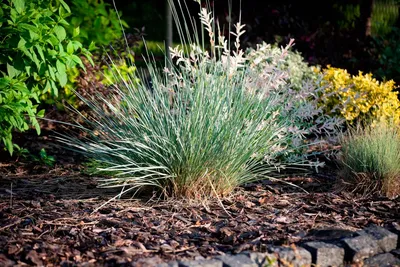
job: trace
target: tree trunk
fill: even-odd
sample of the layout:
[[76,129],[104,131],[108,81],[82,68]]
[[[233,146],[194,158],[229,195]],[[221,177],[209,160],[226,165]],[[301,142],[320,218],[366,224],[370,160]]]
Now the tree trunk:
[[171,0],[165,0],[165,18],[166,22],[165,35],[165,48],[167,60],[167,66],[169,66],[171,62],[171,57],[169,47],[173,46],[172,45],[173,33],[173,29],[172,14],[169,2]]
[[360,9],[360,36],[362,37],[371,36],[371,32],[372,16],[374,0],[361,0]]

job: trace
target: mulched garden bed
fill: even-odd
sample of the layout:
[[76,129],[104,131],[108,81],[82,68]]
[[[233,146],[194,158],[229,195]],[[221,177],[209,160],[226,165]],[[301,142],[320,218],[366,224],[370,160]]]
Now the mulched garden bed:
[[317,234],[319,229],[337,229],[354,231],[371,224],[389,227],[400,222],[400,198],[392,200],[378,197],[370,197],[358,198],[351,194],[334,190],[334,173],[323,170],[318,174],[305,175],[300,177],[288,176],[284,180],[294,183],[307,191],[307,193],[295,187],[279,182],[266,181],[241,187],[228,198],[201,203],[200,201],[170,200],[159,201],[155,198],[150,198],[138,200],[126,199],[115,201],[93,212],[120,191],[97,189],[95,178],[81,174],[76,164],[63,164],[62,168],[57,166],[50,168],[32,166],[21,163],[1,163],[0,168],[0,266],[51,265],[74,266],[146,266],[172,260],[194,259],[201,256],[206,257],[250,251],[264,251],[267,244],[288,245],[301,241],[326,238]]

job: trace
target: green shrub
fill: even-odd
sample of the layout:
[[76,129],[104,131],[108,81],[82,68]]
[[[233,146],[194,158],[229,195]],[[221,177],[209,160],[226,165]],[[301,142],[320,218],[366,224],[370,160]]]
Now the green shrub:
[[[371,18],[371,32],[372,36],[382,36],[390,34],[393,26],[395,25],[397,20],[399,16],[399,0],[375,0],[373,2]],[[361,14],[361,10],[360,3],[356,1],[352,2],[341,1],[337,1],[333,6],[334,10],[335,10],[341,15],[337,23],[341,30],[348,30],[355,29],[360,19]]]
[[[33,103],[34,101],[38,102],[38,92],[34,92],[28,89],[25,83],[17,79],[15,79],[12,75],[0,78],[0,134],[1,140],[7,150],[13,155],[14,147],[12,140],[12,132],[15,130],[22,132],[29,129],[28,121],[36,130],[37,134],[40,134],[40,127],[36,118],[44,116],[44,110],[37,112],[37,106]],[[26,116],[30,119],[27,121]]]
[[123,37],[123,31],[121,27],[127,28],[129,27],[124,20],[119,19],[120,14],[118,14],[110,4],[106,3],[102,0],[71,0],[71,7],[72,15],[68,20],[71,25],[68,30],[71,34],[74,29],[79,28],[79,35],[74,38],[76,40],[82,43],[86,48],[93,44],[97,46],[106,46]]
[[[42,99],[46,104],[55,105],[58,110],[64,110],[66,104],[82,110],[84,105],[76,96],[75,91],[85,96],[90,95],[94,95],[100,92],[105,96],[108,92],[107,87],[114,81],[110,73],[109,68],[117,69],[124,75],[133,75],[136,70],[134,66],[127,66],[126,58],[133,62],[134,58],[126,52],[127,49],[126,44],[132,47],[139,38],[138,36],[131,34],[125,40],[123,37],[123,31],[121,27],[129,28],[125,21],[119,19],[119,15],[110,4],[105,3],[101,0],[71,0],[71,15],[65,20],[70,24],[66,29],[67,33],[74,34],[73,40],[82,43],[83,46],[88,48],[93,54],[92,58],[95,66],[89,62],[83,62],[85,68],[80,70],[78,67],[67,69],[68,80],[58,97],[46,97]],[[113,65],[108,61],[111,57],[113,61]],[[113,49],[105,49],[110,45]]]
[[399,44],[400,36],[400,28],[393,28],[392,32],[388,35],[383,37],[375,37],[373,43],[375,52],[372,54],[375,56],[378,63],[377,69],[374,73],[374,75],[384,80],[389,80],[394,79],[398,84],[400,81],[400,42]]
[[69,71],[68,82],[64,88],[63,93],[56,99],[50,99],[46,103],[55,104],[60,111],[66,107],[61,103],[66,103],[82,111],[84,110],[84,103],[76,96],[75,91],[82,96],[86,97],[99,94],[103,96],[109,95],[109,86],[116,82],[112,74],[113,70],[126,78],[135,76],[136,68],[134,65],[134,50],[143,33],[136,29],[134,33],[123,35],[123,29],[128,28],[127,24],[124,20],[120,19],[121,13],[115,11],[114,7],[102,0],[71,0],[71,9],[72,15],[67,19],[71,26],[66,31],[71,32],[75,29],[79,29],[79,34],[73,39],[79,41],[93,53],[94,66],[88,63],[90,62],[84,61],[85,69],[84,71],[77,68]]
[[363,128],[359,125],[355,128],[349,130],[341,139],[342,150],[339,162],[341,169],[340,176],[346,187],[358,192],[365,194],[376,193],[381,193],[389,197],[395,197],[400,195],[400,132],[398,127],[392,127],[384,122],[380,122],[377,126],[373,127],[370,125]]
[[[134,58],[132,54],[130,54],[124,58],[121,58],[117,60],[113,60],[111,64],[102,66],[103,71],[102,74],[102,78],[101,83],[106,86],[111,86],[115,84],[121,80],[130,80],[136,84],[140,81],[135,77],[136,67],[133,63],[134,63]],[[118,76],[116,78],[115,75],[117,72]]]
[[371,31],[373,36],[382,36],[386,35],[391,34],[392,28],[396,23],[399,17],[399,0],[378,0],[373,2],[373,6],[371,18]]
[[66,29],[69,25],[66,19],[70,13],[68,5],[62,0],[55,1],[21,0],[13,0],[0,2],[0,33],[2,37],[0,41],[0,77],[1,89],[0,110],[7,115],[0,117],[0,135],[7,150],[12,154],[13,150],[12,141],[12,129],[21,131],[28,130],[28,124],[25,115],[29,117],[31,123],[40,134],[40,128],[34,116],[43,116],[43,112],[37,113],[37,105],[43,96],[57,97],[61,88],[67,84],[67,70],[76,66],[83,68],[83,64],[78,55],[84,55],[90,60],[90,53],[82,47],[81,43],[68,39],[75,36],[67,36]]
[[[137,76],[137,70],[134,57],[132,51],[125,46],[126,42],[122,39],[113,43],[113,49],[104,56],[105,50],[98,50],[94,52],[92,57],[94,64],[86,60],[82,60],[86,69],[82,70],[74,68],[68,70],[68,82],[64,87],[62,92],[57,99],[51,98],[45,103],[56,104],[59,110],[65,110],[65,104],[81,111],[90,112],[86,107],[85,103],[76,95],[78,94],[85,98],[89,98],[93,96],[100,97],[106,97],[111,95],[112,85],[118,82],[120,78],[131,79],[135,84],[139,82]],[[131,36],[128,40],[128,45],[132,48],[140,36]],[[115,78],[114,74],[117,74],[118,79]]]

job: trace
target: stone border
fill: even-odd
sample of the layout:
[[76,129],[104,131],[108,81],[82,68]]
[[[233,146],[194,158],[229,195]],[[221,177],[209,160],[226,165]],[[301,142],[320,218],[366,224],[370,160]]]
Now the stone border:
[[322,241],[313,241],[300,243],[296,246],[287,247],[279,246],[269,246],[266,253],[252,252],[245,252],[235,255],[231,255],[217,256],[210,259],[200,259],[189,261],[174,261],[155,265],[158,267],[257,267],[261,266],[282,267],[282,266],[293,267],[318,266],[322,267],[335,266],[368,266],[373,267],[396,266],[400,266],[400,227],[395,227],[389,230],[375,225],[373,225],[359,231],[339,237]]

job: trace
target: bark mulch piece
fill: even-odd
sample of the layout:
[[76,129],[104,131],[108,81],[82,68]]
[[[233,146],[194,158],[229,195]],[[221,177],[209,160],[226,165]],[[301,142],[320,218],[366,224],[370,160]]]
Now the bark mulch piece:
[[20,173],[12,174],[6,165],[0,171],[0,266],[46,265],[125,266],[146,266],[171,260],[192,259],[245,251],[264,251],[269,244],[280,245],[287,245],[306,240],[324,239],[324,235],[318,235],[321,229],[338,229],[342,231],[352,231],[360,229],[372,223],[383,226],[399,223],[400,219],[400,199],[391,200],[386,198],[372,197],[358,199],[344,192],[336,193],[332,190],[332,175],[316,175],[300,177],[287,177],[285,181],[294,183],[310,193],[283,183],[266,181],[241,187],[229,197],[219,201],[203,203],[180,200],[156,201],[152,199],[144,200],[123,199],[112,202],[95,212],[105,201],[116,195],[119,191],[97,189],[94,178],[60,168],[54,168],[40,175],[35,175]]

